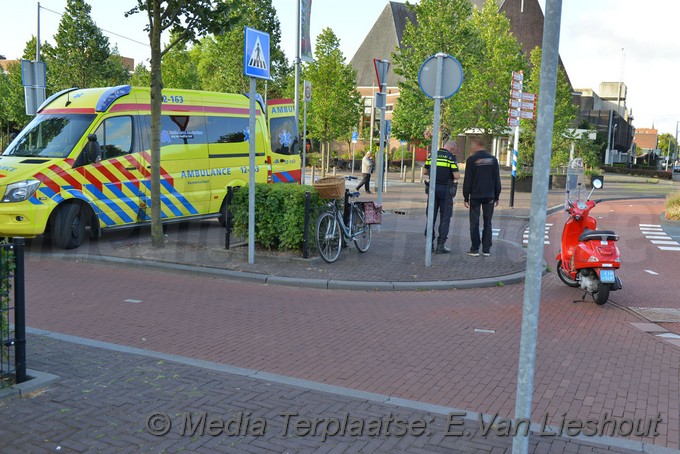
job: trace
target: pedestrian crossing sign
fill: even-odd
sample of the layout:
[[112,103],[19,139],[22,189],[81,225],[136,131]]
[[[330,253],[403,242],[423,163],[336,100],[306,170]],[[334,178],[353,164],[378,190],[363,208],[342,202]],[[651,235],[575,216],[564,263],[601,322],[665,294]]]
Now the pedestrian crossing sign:
[[269,34],[249,27],[245,27],[244,46],[244,73],[246,76],[265,79],[270,79],[270,38]]

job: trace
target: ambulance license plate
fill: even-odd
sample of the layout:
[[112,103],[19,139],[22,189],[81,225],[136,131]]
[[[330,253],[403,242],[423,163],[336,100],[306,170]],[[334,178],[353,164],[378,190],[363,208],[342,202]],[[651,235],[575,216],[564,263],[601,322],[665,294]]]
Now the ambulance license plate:
[[614,270],[608,269],[610,270],[604,270],[604,269],[600,271],[600,281],[603,283],[614,283],[615,281],[615,274]]

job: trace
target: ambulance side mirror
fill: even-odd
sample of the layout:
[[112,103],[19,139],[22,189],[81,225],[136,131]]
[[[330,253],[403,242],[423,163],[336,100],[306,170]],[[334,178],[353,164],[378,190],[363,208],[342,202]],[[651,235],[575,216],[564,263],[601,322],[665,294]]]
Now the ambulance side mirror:
[[85,152],[88,163],[96,162],[99,158],[101,153],[101,148],[98,144],[96,134],[89,134]]

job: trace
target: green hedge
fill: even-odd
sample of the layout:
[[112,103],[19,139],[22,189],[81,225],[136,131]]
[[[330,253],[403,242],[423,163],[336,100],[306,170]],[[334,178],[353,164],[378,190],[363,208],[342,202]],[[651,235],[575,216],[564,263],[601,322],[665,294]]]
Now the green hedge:
[[628,175],[641,176],[652,178],[656,178],[670,180],[672,179],[672,172],[670,171],[659,170],[654,168],[631,168],[615,166],[602,166],[606,172]]
[[[0,250],[0,333],[7,332],[9,322],[7,309],[10,302],[10,293],[12,289],[12,281],[11,277],[14,273],[14,267],[13,250],[6,247],[1,247]],[[4,245],[5,241],[2,242]]]
[[[311,196],[310,203],[311,213],[310,226],[315,224],[317,215],[321,207],[325,205],[325,201],[319,197],[318,192],[312,186],[292,184],[280,184],[256,184],[255,199],[255,242],[262,247],[272,250],[302,250],[304,235],[305,193],[310,192]],[[249,192],[247,186],[234,191],[231,210],[233,217],[233,230],[235,234],[247,237],[248,231],[248,198]],[[310,230],[310,236],[315,233]]]

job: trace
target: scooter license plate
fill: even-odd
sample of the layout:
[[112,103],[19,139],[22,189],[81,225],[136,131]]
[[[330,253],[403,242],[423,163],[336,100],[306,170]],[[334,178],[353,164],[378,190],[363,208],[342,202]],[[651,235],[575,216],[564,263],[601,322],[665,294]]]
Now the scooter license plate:
[[615,274],[614,270],[604,270],[604,269],[600,271],[600,281],[603,283],[614,283],[615,281]]

